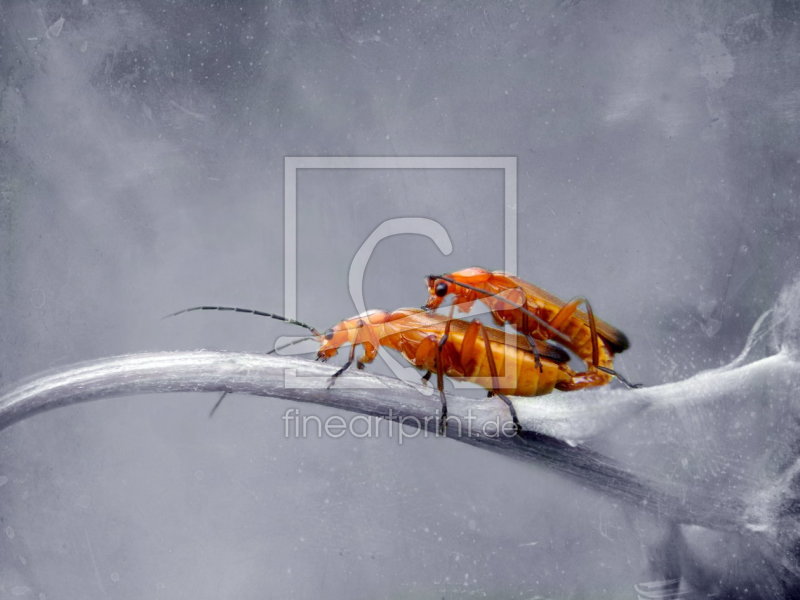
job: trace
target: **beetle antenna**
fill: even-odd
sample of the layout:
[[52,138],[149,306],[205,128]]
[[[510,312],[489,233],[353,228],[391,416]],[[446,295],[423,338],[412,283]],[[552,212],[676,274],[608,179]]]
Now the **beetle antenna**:
[[[571,343],[570,338],[562,332],[556,329],[546,321],[541,318],[537,315],[522,306],[503,297],[499,294],[496,294],[507,304],[519,310],[524,314],[531,318],[554,335],[567,343]],[[486,297],[496,296],[495,295],[480,288],[464,283],[455,280],[449,277],[442,275],[430,275],[429,277],[443,280],[455,285],[477,292]]]
[[273,354],[288,347],[298,344],[307,340],[314,339],[312,336],[307,336],[305,337],[301,337],[281,346],[277,347],[272,350],[268,351],[267,354]]
[[314,334],[314,336],[321,337],[322,335],[317,329],[303,322],[280,315],[257,310],[236,307],[220,306],[198,306],[181,310],[167,315],[162,318],[167,318],[188,312],[202,310],[229,311],[250,314],[267,317],[293,324],[306,328]]

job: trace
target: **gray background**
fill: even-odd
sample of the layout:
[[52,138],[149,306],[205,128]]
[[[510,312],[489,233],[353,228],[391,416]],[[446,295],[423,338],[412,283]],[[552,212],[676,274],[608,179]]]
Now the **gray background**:
[[[599,314],[628,333],[633,345],[618,363],[630,378],[651,384],[679,379],[729,360],[739,352],[750,327],[797,271],[800,107],[800,9],[789,1],[448,3],[442,2],[253,2],[5,0],[0,7],[0,381],[4,386],[45,368],[116,353],[201,347],[262,351],[291,327],[237,315],[196,314],[160,322],[165,313],[204,302],[283,310],[283,157],[287,155],[511,155],[519,157],[519,274],[561,296],[588,295]],[[44,414],[0,434],[0,598],[281,597],[416,598],[469,597],[635,598],[634,584],[658,578],[660,523],[546,471],[439,440],[296,440],[282,437],[283,402],[233,396],[212,421],[206,418],[213,396],[135,397]],[[499,172],[305,172],[299,182],[299,317],[323,328],[355,312],[345,283],[350,260],[362,240],[387,217],[422,216],[440,220],[454,240],[454,255],[443,257],[431,242],[407,235],[383,242],[370,261],[364,288],[369,307],[419,306],[426,296],[421,276],[477,264],[496,269],[502,262],[502,179]],[[701,569],[742,595],[748,581],[727,542],[710,543]]]

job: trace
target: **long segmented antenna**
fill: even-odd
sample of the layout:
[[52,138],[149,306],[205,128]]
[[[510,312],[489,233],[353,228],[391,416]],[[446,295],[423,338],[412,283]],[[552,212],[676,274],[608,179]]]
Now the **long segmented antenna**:
[[166,315],[164,318],[170,317],[193,311],[203,310],[230,311],[267,317],[293,324],[306,328],[316,336],[321,337],[322,335],[317,329],[303,322],[276,314],[257,310],[236,307],[220,306],[198,306],[185,309]]
[[461,287],[477,292],[487,297],[496,296],[500,296],[504,302],[521,311],[529,317],[533,319],[540,325],[559,338],[563,341],[569,344],[573,341],[567,335],[553,327],[546,321],[522,306],[512,301],[505,298],[500,294],[493,294],[482,289],[468,284],[457,281],[449,277],[442,275],[430,275],[429,278],[440,279]]
[[[247,309],[238,307],[216,306],[198,306],[181,310],[167,315],[163,318],[173,317],[187,312],[203,310],[226,311],[236,312],[267,317],[303,327],[310,331],[317,337],[322,337],[322,334],[315,328],[303,322],[276,314],[252,309]],[[209,419],[213,416],[225,398],[229,394],[226,390],[219,398],[209,413]],[[284,348],[309,338],[302,338],[280,348]],[[277,348],[268,353],[272,353],[279,349]]]
[[315,339],[311,336],[299,338],[281,346],[277,347],[272,350],[268,351],[267,354],[273,354],[279,351],[289,347],[303,342],[308,340]]

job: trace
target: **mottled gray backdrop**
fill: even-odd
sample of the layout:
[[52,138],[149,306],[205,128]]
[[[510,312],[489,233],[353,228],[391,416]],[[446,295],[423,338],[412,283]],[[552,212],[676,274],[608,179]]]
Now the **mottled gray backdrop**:
[[[587,295],[598,313],[627,332],[633,345],[618,363],[630,378],[650,384],[680,379],[737,355],[754,321],[799,269],[800,6],[791,0],[474,2],[197,2],[190,0],[3,0],[0,10],[0,384],[7,385],[42,369],[111,354],[149,350],[210,348],[265,351],[277,335],[296,333],[284,324],[237,315],[195,314],[161,322],[165,313],[204,302],[283,310],[283,160],[286,155],[505,155],[519,160],[519,274],[561,296]],[[284,439],[280,420],[287,403],[233,396],[210,421],[211,396],[175,395],[100,402],[41,415],[0,433],[0,598],[453,598],[636,598],[635,584],[660,578],[665,531],[659,522],[546,471],[441,440]],[[384,219],[402,216],[434,217],[448,229],[456,248],[448,258],[422,237],[402,236],[382,242],[369,264],[364,285],[369,307],[419,306],[425,298],[422,275],[470,266],[502,267],[502,178],[500,172],[416,171],[301,173],[298,190],[298,316],[322,328],[354,313],[346,284],[350,261],[359,244]],[[735,545],[711,542],[697,570],[744,595]]]

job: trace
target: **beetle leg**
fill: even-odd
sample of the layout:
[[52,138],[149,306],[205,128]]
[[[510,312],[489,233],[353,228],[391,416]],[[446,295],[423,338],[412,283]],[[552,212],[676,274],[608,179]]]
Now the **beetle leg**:
[[556,389],[563,391],[573,391],[587,388],[605,385],[607,381],[605,377],[595,371],[588,371],[588,372],[572,374],[569,378],[558,382],[555,386]]
[[487,354],[487,359],[492,379],[492,391],[507,404],[515,427],[515,433],[519,433],[522,429],[519,421],[517,415],[515,408],[509,398],[499,392],[499,386],[498,373],[493,354],[488,334],[485,327],[481,324],[480,326],[485,345],[485,349]]
[[376,357],[378,353],[377,346],[370,340],[366,340],[361,343],[363,351],[363,354],[360,358],[358,362],[358,368],[363,370],[365,364],[373,362]]
[[351,344],[350,353],[348,359],[344,365],[338,370],[334,374],[330,379],[327,388],[330,389],[334,385],[335,381],[342,373],[348,369],[353,362],[355,356],[356,344]]
[[536,339],[530,333],[533,329],[530,325],[529,316],[534,314],[528,304],[523,291],[519,288],[514,288],[501,291],[493,296],[489,296],[483,299],[492,311],[493,318],[499,324],[514,323],[513,313],[518,310],[521,315],[521,328],[531,348],[534,358],[535,365],[542,374],[543,367],[539,350],[536,343]]
[[[543,366],[541,360],[540,353],[537,346],[536,339],[529,333],[525,333],[525,336],[531,347],[532,352],[534,357],[534,362],[540,373],[544,372],[543,371]],[[528,332],[530,331],[528,324],[528,318],[526,313],[523,313],[523,331]]]
[[209,414],[209,418],[213,417],[214,414],[221,404],[224,399],[228,394],[229,392],[226,391],[222,393],[217,401],[210,411]]
[[432,371],[428,370],[422,377],[421,380],[422,378],[423,385],[427,386],[428,383],[432,375]]
[[587,299],[582,297],[577,297],[572,299],[559,310],[550,322],[555,329],[561,330],[567,322],[574,314],[578,307],[582,304],[585,306],[588,317],[591,336],[592,350],[592,367],[596,367],[599,362],[599,356],[598,337],[596,323],[591,305]]
[[535,365],[541,374],[543,371],[543,367],[539,351],[534,337],[530,333],[531,329],[529,321],[529,314],[533,314],[521,289],[516,288],[513,290],[507,290],[503,294],[508,300],[514,302],[513,306],[519,306],[523,309],[520,312],[522,316],[522,330],[531,347],[534,358]]
[[479,364],[480,354],[476,347],[476,342],[480,333],[481,323],[477,320],[473,320],[469,324],[462,337],[461,348],[459,359],[461,363],[464,375],[473,375]]
[[444,380],[443,349],[448,339],[455,306],[451,304],[449,314],[445,326],[443,335],[438,341],[436,349],[437,388],[439,393],[442,409],[439,425],[439,434],[445,434],[445,427],[447,416],[447,409],[446,396],[444,390]]
[[[444,390],[444,381],[442,359],[442,344],[437,344],[436,354],[437,388],[440,397],[441,407],[441,414],[438,427],[438,432],[441,436],[445,434],[445,425],[447,417],[447,407],[446,396]],[[441,338],[446,341],[446,334]]]
[[621,382],[629,388],[634,389],[642,388],[644,384],[640,383],[634,384],[627,380],[623,375],[616,371],[612,369],[602,366],[596,366],[597,369],[615,377]]
[[608,367],[599,365],[599,339],[593,310],[588,300],[582,297],[577,297],[569,301],[564,307],[563,306],[551,321],[551,324],[558,329],[564,326],[580,305],[584,304],[588,318],[590,330],[592,346],[592,364],[589,366],[610,375],[614,376],[625,385],[630,388],[637,388],[642,387],[642,384],[634,384],[629,381],[617,371]]

